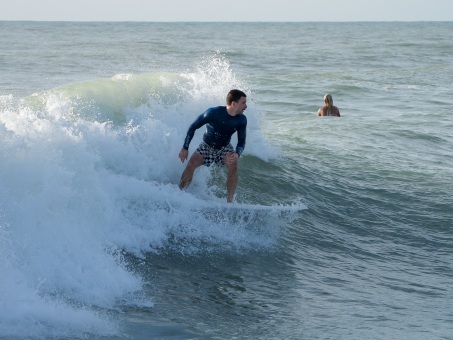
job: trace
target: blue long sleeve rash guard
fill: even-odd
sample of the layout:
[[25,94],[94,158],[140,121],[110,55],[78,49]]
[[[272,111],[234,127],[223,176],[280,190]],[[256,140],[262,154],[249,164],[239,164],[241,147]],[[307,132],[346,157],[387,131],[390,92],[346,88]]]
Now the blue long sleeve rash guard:
[[209,108],[194,121],[189,128],[182,148],[189,149],[189,145],[193,137],[196,130],[206,124],[206,131],[203,136],[203,141],[215,149],[219,149],[229,144],[231,140],[231,136],[237,131],[238,141],[236,148],[236,152],[239,156],[243,151],[245,147],[247,119],[244,114],[239,114],[235,116],[229,115],[225,106],[219,106],[217,107]]

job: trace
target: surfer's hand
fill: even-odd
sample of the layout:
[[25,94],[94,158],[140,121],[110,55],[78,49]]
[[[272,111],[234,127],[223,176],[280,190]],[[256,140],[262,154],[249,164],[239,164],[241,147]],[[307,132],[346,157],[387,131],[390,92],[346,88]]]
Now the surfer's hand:
[[182,163],[184,163],[185,159],[186,161],[188,157],[188,150],[187,150],[183,148],[182,148],[179,154],[179,157]]

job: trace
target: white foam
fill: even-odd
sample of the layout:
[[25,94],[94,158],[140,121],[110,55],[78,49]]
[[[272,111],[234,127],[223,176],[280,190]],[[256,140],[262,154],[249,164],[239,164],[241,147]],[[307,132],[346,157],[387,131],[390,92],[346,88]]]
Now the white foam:
[[[223,104],[229,88],[238,87],[247,90],[235,77],[226,61],[214,59],[190,74],[134,77],[121,75],[113,79],[68,86],[15,101],[12,97],[2,100],[0,120],[0,248],[1,266],[0,309],[6,317],[0,318],[0,334],[15,336],[43,335],[72,336],[82,333],[106,335],[117,332],[115,323],[106,315],[120,304],[143,304],[151,306],[153,301],[141,301],[140,294],[143,283],[140,277],[127,268],[122,251],[139,255],[148,251],[158,251],[163,247],[175,246],[182,252],[212,251],[222,249],[246,249],[258,246],[267,247],[275,240],[275,235],[258,233],[248,228],[250,221],[239,221],[231,228],[233,222],[226,218],[219,223],[191,209],[194,197],[210,198],[215,196],[209,187],[210,169],[200,167],[188,192],[181,192],[176,185],[184,167],[178,157],[188,126],[206,107]],[[262,138],[258,124],[260,115],[251,98],[248,111],[250,147],[246,146],[245,154],[272,155],[272,150]],[[126,81],[139,88],[140,96],[148,79],[161,79],[160,85],[155,82],[146,99],[129,103],[123,99],[111,102],[108,90],[117,93],[116,84]],[[203,132],[199,130],[191,145],[193,151]],[[206,241],[207,248],[199,248],[200,241]],[[86,96],[94,88],[95,97]],[[259,152],[252,146],[260,142]],[[114,119],[118,111],[122,118]]]

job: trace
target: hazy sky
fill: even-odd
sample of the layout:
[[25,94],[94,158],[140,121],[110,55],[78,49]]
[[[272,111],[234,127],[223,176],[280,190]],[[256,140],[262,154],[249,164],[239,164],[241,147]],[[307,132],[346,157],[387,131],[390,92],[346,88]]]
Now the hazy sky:
[[273,0],[229,0],[225,1],[215,0],[0,0],[0,20],[89,21],[453,21],[453,0]]

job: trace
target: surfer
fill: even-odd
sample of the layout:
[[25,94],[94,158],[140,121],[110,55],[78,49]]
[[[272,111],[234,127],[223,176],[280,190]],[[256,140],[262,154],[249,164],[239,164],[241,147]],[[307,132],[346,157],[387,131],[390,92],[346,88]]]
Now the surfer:
[[[190,185],[195,169],[202,165],[210,166],[213,162],[219,165],[225,165],[228,170],[227,181],[226,185],[227,189],[227,202],[232,202],[236,188],[238,179],[238,159],[245,148],[247,119],[243,112],[247,109],[246,98],[246,94],[240,90],[234,89],[227,94],[226,101],[227,106],[221,106],[209,108],[203,113],[190,125],[182,148],[179,154],[182,164],[188,157],[188,153],[189,145],[193,137],[196,130],[206,124],[206,130],[203,136],[203,140],[190,158],[185,169],[182,174],[179,186],[182,190]],[[231,137],[237,131],[238,142],[235,150],[230,142]]]
[[338,108],[339,107],[334,106],[332,97],[329,93],[324,96],[324,101],[325,105],[318,110],[317,115],[320,116],[335,116],[340,117],[340,112]]

